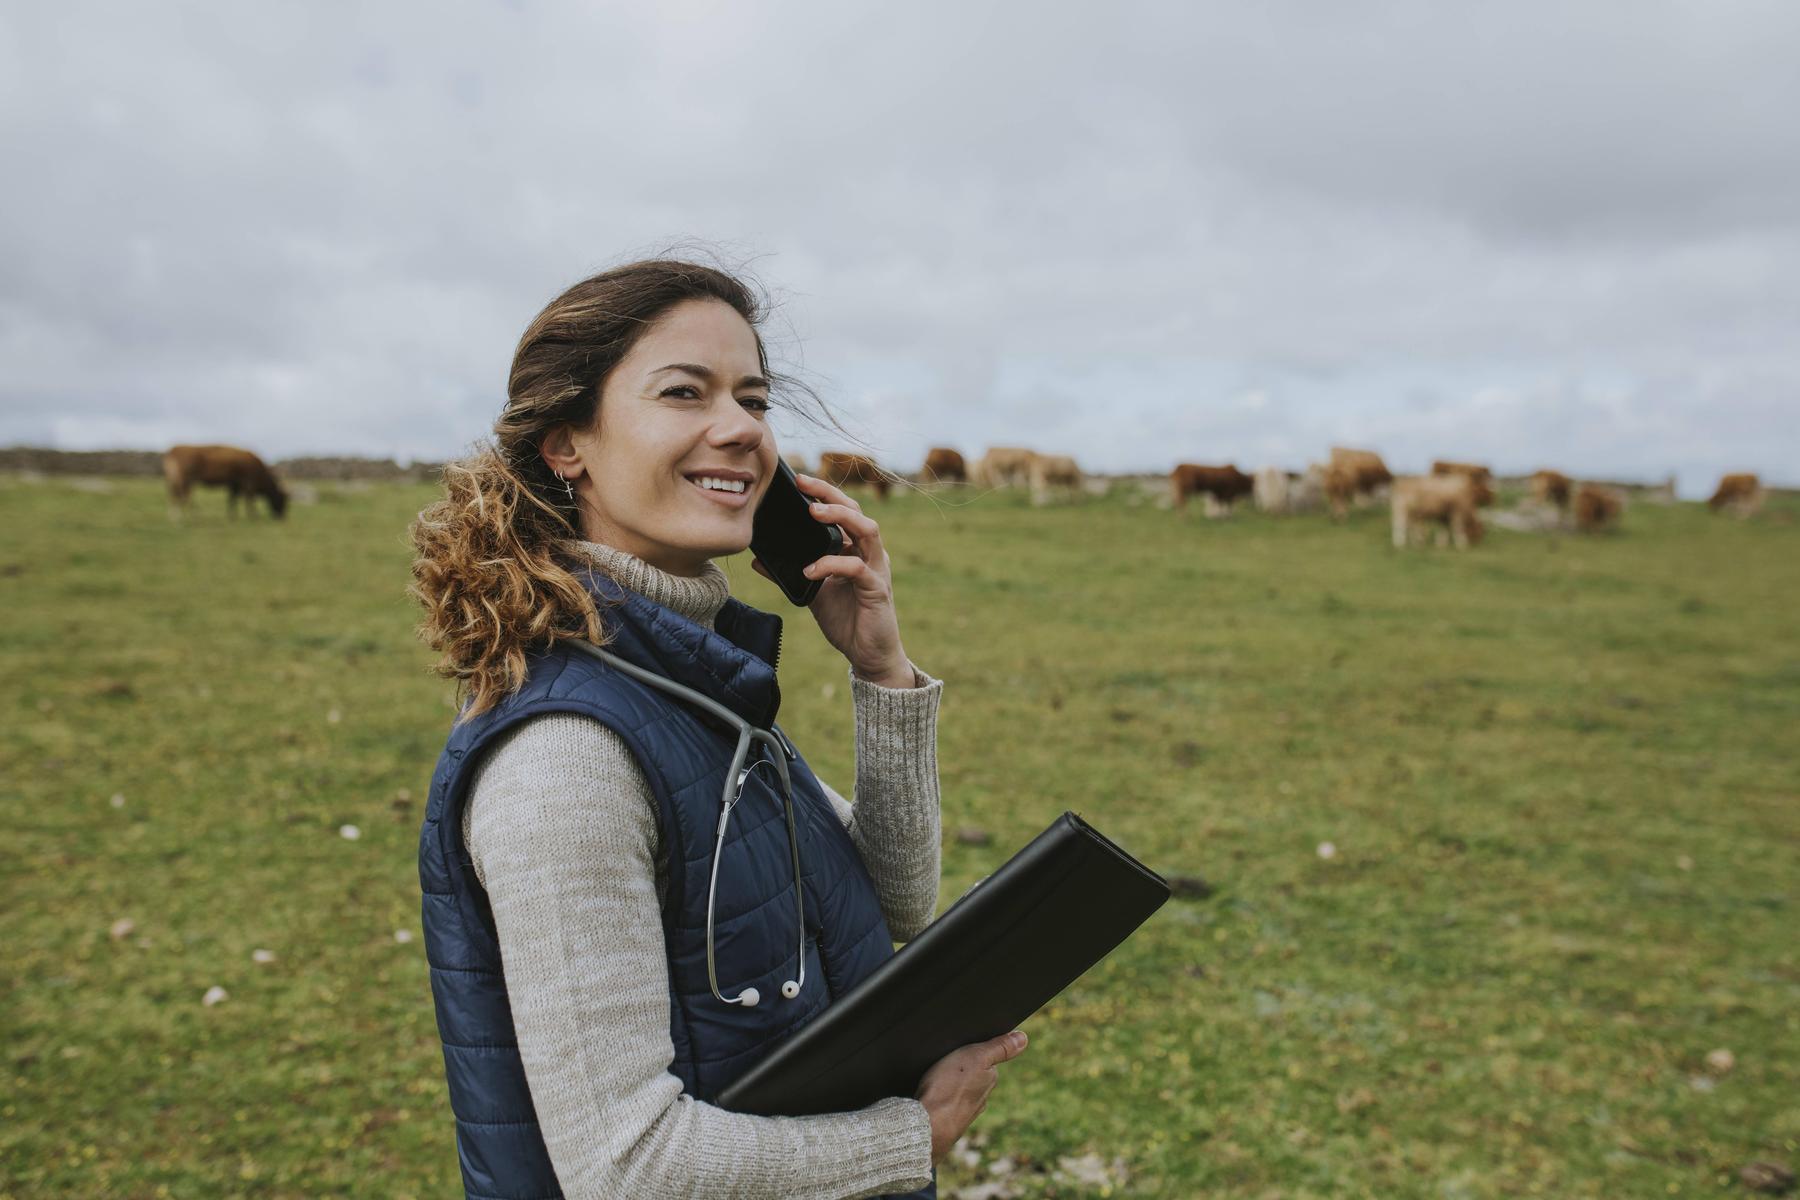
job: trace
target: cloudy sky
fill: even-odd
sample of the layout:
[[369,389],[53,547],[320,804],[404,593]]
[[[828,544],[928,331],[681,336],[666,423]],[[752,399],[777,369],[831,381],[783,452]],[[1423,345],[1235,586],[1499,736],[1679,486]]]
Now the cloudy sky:
[[[1727,0],[1521,3],[941,4],[654,3],[85,4],[8,5],[0,35],[0,444],[159,447],[178,440],[232,441],[266,452],[450,457],[492,425],[516,337],[543,302],[584,273],[681,243],[750,269],[779,299],[771,341],[893,466],[914,467],[928,445],[1022,444],[1075,454],[1091,470],[1165,469],[1178,460],[1300,467],[1335,442],[1376,447],[1403,470],[1444,455],[1613,478],[1678,476],[1691,496],[1728,468],[1800,483],[1800,4]],[[792,426],[786,445],[818,447]]]

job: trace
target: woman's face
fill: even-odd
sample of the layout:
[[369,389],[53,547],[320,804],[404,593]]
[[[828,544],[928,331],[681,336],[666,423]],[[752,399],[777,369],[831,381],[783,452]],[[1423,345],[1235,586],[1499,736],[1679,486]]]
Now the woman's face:
[[771,480],[778,454],[768,421],[769,393],[752,327],[730,306],[711,299],[679,303],[644,333],[603,383],[595,428],[569,432],[570,458],[552,452],[560,439],[546,439],[546,459],[577,487],[585,537],[631,553],[664,570],[683,575],[697,575],[709,559],[741,552],[750,543],[755,509]]

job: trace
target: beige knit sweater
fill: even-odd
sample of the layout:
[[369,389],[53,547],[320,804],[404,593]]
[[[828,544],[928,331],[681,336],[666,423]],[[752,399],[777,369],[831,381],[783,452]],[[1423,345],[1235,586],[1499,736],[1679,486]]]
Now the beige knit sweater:
[[[732,1113],[684,1095],[671,1067],[668,976],[659,905],[665,892],[653,794],[622,739],[599,723],[572,713],[532,717],[499,739],[476,770],[463,820],[464,837],[492,905],[526,1077],[553,1166],[569,1200],[592,1197],[721,1197],[822,1200],[915,1190],[930,1178],[930,1124],[922,1104],[892,1098],[857,1112],[806,1118],[762,1118]],[[915,935],[934,915],[939,877],[940,814],[934,737],[941,683],[916,671],[914,689],[887,689],[851,677],[856,726],[854,803],[826,790],[873,877],[890,930],[903,942]],[[714,563],[700,577],[675,577],[611,547],[581,542],[584,551],[623,585],[710,628],[729,593],[726,577]]]

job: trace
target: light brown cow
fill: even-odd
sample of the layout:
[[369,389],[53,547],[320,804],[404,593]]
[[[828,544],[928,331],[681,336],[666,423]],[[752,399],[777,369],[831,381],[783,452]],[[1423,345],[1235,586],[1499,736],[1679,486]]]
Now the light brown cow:
[[171,503],[171,516],[177,519],[186,510],[192,485],[222,486],[228,489],[227,510],[235,518],[240,497],[247,512],[254,513],[253,498],[260,496],[267,500],[272,516],[283,518],[288,502],[288,495],[262,460],[250,451],[230,446],[181,444],[173,447],[164,454],[162,463]]
[[1295,482],[1284,469],[1272,466],[1259,469],[1253,476],[1253,501],[1258,510],[1269,513],[1286,513],[1292,510],[1292,498],[1295,491]]
[[1485,507],[1492,504],[1495,498],[1492,473],[1486,465],[1446,460],[1437,460],[1432,463],[1431,474],[1435,476],[1460,476],[1468,478],[1472,483],[1478,506]]
[[1723,476],[1714,494],[1708,501],[1709,506],[1714,512],[1728,509],[1740,517],[1749,517],[1761,510],[1766,494],[1757,475],[1753,473],[1734,473]]
[[1530,487],[1532,497],[1542,503],[1550,504],[1567,512],[1573,493],[1573,482],[1568,476],[1550,469],[1542,469],[1532,474]]
[[1214,504],[1221,506],[1228,512],[1237,499],[1252,494],[1256,485],[1255,479],[1239,470],[1234,465],[1212,466],[1183,463],[1174,468],[1170,476],[1171,499],[1176,510],[1185,510],[1188,495],[1201,494],[1207,498],[1210,513]]
[[1623,511],[1623,500],[1617,493],[1610,489],[1591,484],[1582,484],[1573,495],[1573,513],[1577,531],[1584,533],[1596,533],[1616,526]]
[[1074,458],[1064,455],[1033,454],[1028,469],[1031,502],[1035,505],[1048,504],[1057,494],[1067,498],[1079,498],[1082,493],[1083,476]]
[[1334,519],[1342,520],[1346,516],[1349,505],[1358,498],[1373,495],[1378,488],[1393,481],[1393,476],[1376,452],[1342,447],[1332,447],[1325,473],[1325,490]]
[[1405,548],[1411,544],[1415,526],[1423,524],[1442,525],[1455,547],[1465,549],[1480,542],[1484,531],[1478,515],[1477,491],[1474,482],[1465,475],[1411,476],[1394,481],[1391,489],[1392,537],[1395,548]]
[[841,488],[859,484],[872,486],[878,497],[886,500],[892,480],[872,459],[862,455],[839,452],[826,452],[821,455],[819,476]]
[[923,481],[940,483],[965,482],[969,479],[966,464],[962,455],[954,449],[942,447],[933,447],[926,454],[923,471]]
[[977,463],[972,481],[985,488],[1028,486],[1030,479],[1031,461],[1035,456],[1032,450],[1014,447],[991,447]]
[[810,475],[814,473],[808,464],[805,456],[797,452],[783,453],[782,458],[795,473]]

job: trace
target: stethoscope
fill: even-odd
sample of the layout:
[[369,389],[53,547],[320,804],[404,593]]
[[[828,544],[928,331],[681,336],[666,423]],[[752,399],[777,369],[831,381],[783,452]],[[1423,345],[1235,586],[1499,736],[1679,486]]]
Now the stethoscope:
[[[723,790],[710,872],[706,918],[706,963],[711,992],[721,1003],[755,1007],[762,997],[757,987],[744,987],[736,997],[726,997],[721,991],[716,973],[714,932],[716,891],[721,853],[732,811],[741,799],[748,778],[759,767],[774,765],[782,795],[793,869],[798,938],[797,953],[798,977],[781,984],[781,997],[791,1000],[798,996],[805,981],[805,913],[797,832],[788,760],[798,754],[778,730],[764,730],[749,723],[711,697],[628,662],[588,641],[570,638],[572,644],[641,682],[691,702],[737,729],[738,738]],[[748,762],[753,744],[761,744],[769,753],[769,757]]]

